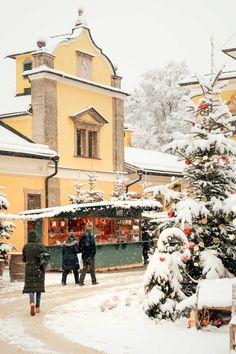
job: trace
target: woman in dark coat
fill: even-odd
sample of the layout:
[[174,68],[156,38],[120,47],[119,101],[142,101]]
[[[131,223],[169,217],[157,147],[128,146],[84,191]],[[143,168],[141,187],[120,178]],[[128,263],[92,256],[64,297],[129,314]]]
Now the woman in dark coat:
[[66,285],[66,283],[67,275],[71,272],[69,271],[73,271],[74,274],[75,284],[79,284],[79,271],[78,273],[79,267],[78,257],[77,255],[79,252],[79,248],[78,243],[74,235],[70,235],[67,240],[64,244],[62,248],[62,267],[63,271],[62,278],[62,285]]
[[[23,293],[29,293],[30,305],[30,313],[33,317],[35,314],[40,312],[40,307],[41,293],[46,291],[44,286],[45,280],[45,271],[39,268],[39,258],[40,253],[47,251],[46,250],[43,244],[38,241],[38,234],[33,230],[28,233],[28,241],[25,245],[22,252],[22,259],[25,263],[25,282],[24,286]],[[35,305],[35,292],[36,294],[36,308]]]

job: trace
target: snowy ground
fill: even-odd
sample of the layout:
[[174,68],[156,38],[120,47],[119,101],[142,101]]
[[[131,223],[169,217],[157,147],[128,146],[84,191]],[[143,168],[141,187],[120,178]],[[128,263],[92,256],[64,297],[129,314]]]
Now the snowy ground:
[[[187,329],[187,320],[180,320],[174,324],[165,322],[156,324],[145,316],[140,305],[141,294],[140,290],[144,271],[131,271],[113,273],[113,272],[98,274],[99,285],[95,286],[90,285],[90,278],[86,276],[86,286],[79,288],[73,284],[72,275],[69,275],[69,285],[62,288],[60,284],[61,273],[46,273],[46,285],[47,291],[43,298],[42,304],[47,311],[32,318],[25,311],[26,296],[21,294],[23,283],[10,283],[7,272],[0,281],[0,303],[4,313],[0,315],[0,353],[52,353],[94,353],[98,351],[113,354],[217,354],[229,354],[229,343],[228,326],[220,328],[210,327],[200,331],[193,329]],[[9,343],[16,351],[11,350],[6,351],[3,343]],[[33,323],[38,323],[40,333],[31,328]],[[88,351],[79,349],[79,345],[92,348]],[[54,335],[58,338],[57,346],[52,339]],[[14,311],[10,312],[13,305]]]

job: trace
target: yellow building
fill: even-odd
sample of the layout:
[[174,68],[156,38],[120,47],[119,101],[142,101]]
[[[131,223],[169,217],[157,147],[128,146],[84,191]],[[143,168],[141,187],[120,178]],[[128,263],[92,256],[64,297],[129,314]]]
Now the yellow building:
[[[23,52],[9,54],[8,57],[16,61],[16,91],[14,97],[6,105],[3,101],[0,106],[0,120],[32,142],[45,145],[58,154],[59,158],[50,159],[44,172],[37,180],[26,170],[24,177],[13,170],[6,171],[0,174],[0,185],[5,186],[5,191],[10,202],[9,213],[16,213],[26,209],[69,204],[67,195],[75,192],[74,182],[78,179],[79,175],[82,182],[88,182],[88,173],[96,170],[97,178],[96,188],[105,192],[104,198],[108,200],[115,178],[115,171],[123,171],[124,159],[124,100],[128,94],[121,90],[121,77],[117,75],[116,69],[108,58],[94,42],[89,29],[84,20],[83,13],[79,9],[79,16],[71,33],[51,37],[47,41],[41,40],[37,42],[37,49],[33,48]],[[13,244],[17,243],[17,249],[22,249],[27,229],[19,226],[12,238]],[[33,198],[38,202],[33,207],[26,203],[29,198]],[[27,162],[21,161],[22,166],[27,167]]]

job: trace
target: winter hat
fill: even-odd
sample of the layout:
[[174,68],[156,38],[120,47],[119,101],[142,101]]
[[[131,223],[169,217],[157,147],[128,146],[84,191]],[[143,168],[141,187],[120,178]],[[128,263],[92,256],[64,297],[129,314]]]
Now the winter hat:
[[30,232],[29,230],[28,237],[28,242],[38,242],[39,240],[38,235],[35,230],[31,230]]
[[68,241],[74,241],[76,239],[74,235],[70,235],[68,238]]

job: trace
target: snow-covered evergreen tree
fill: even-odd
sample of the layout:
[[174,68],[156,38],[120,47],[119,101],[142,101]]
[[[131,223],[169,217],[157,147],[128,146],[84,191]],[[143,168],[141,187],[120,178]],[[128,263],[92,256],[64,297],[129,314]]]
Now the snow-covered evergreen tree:
[[135,200],[137,197],[137,193],[133,192],[126,192],[126,190],[129,179],[120,173],[117,172],[116,174],[116,178],[114,182],[114,187],[113,191],[110,195],[112,196],[111,200],[119,200],[123,201],[128,200]]
[[[13,229],[15,226],[15,224],[9,221],[7,221],[1,220],[1,215],[0,218],[0,240],[6,239],[10,239],[10,237],[13,231]],[[0,191],[0,214],[9,208],[9,203],[4,193]],[[0,253],[6,250],[6,245],[4,242],[0,242]],[[0,187],[1,190],[4,187]]]
[[177,85],[181,79],[187,75],[187,68],[184,62],[180,63],[171,62],[163,68],[149,71],[143,75],[140,87],[136,88],[127,101],[125,106],[126,114],[126,121],[132,125],[134,130],[133,142],[134,146],[146,149],[157,149],[169,142],[173,139],[173,133],[177,131],[186,131],[186,127],[182,120],[182,107],[179,103],[186,90]]
[[95,190],[96,183],[97,177],[96,173],[92,172],[88,174],[89,182],[89,189],[85,190],[80,189],[87,183],[81,183],[80,179],[76,182],[74,184],[76,189],[76,193],[73,197],[73,195],[68,195],[69,200],[73,203],[75,204],[88,203],[99,202],[104,200],[103,196],[104,192],[99,190]]
[[163,319],[174,320],[178,317],[178,312],[176,309],[176,305],[185,298],[185,294],[183,293],[181,284],[183,280],[182,271],[185,266],[185,262],[190,258],[190,252],[188,248],[188,241],[186,235],[179,229],[174,227],[162,231],[159,238],[156,251],[150,261],[144,277],[144,296],[143,307],[146,314],[150,317],[160,320]]
[[236,156],[236,142],[231,139],[234,129],[233,123],[236,119],[230,113],[226,104],[221,100],[220,93],[223,85],[218,83],[220,73],[209,81],[200,81],[200,86],[202,90],[202,97],[195,105],[191,99],[187,100],[187,109],[191,111],[191,116],[188,120],[192,126],[189,134],[181,135],[166,147],[166,151],[179,155],[185,161],[186,167],[184,173],[184,177],[188,184],[186,198],[176,203],[173,217],[164,225],[165,229],[174,225],[182,230],[188,236],[191,256],[186,265],[186,271],[188,283],[184,290],[187,295],[194,292],[197,281],[203,278],[216,278],[231,275],[236,275],[236,229],[234,215],[232,208],[234,202],[232,195],[236,190],[236,178],[234,160]]

